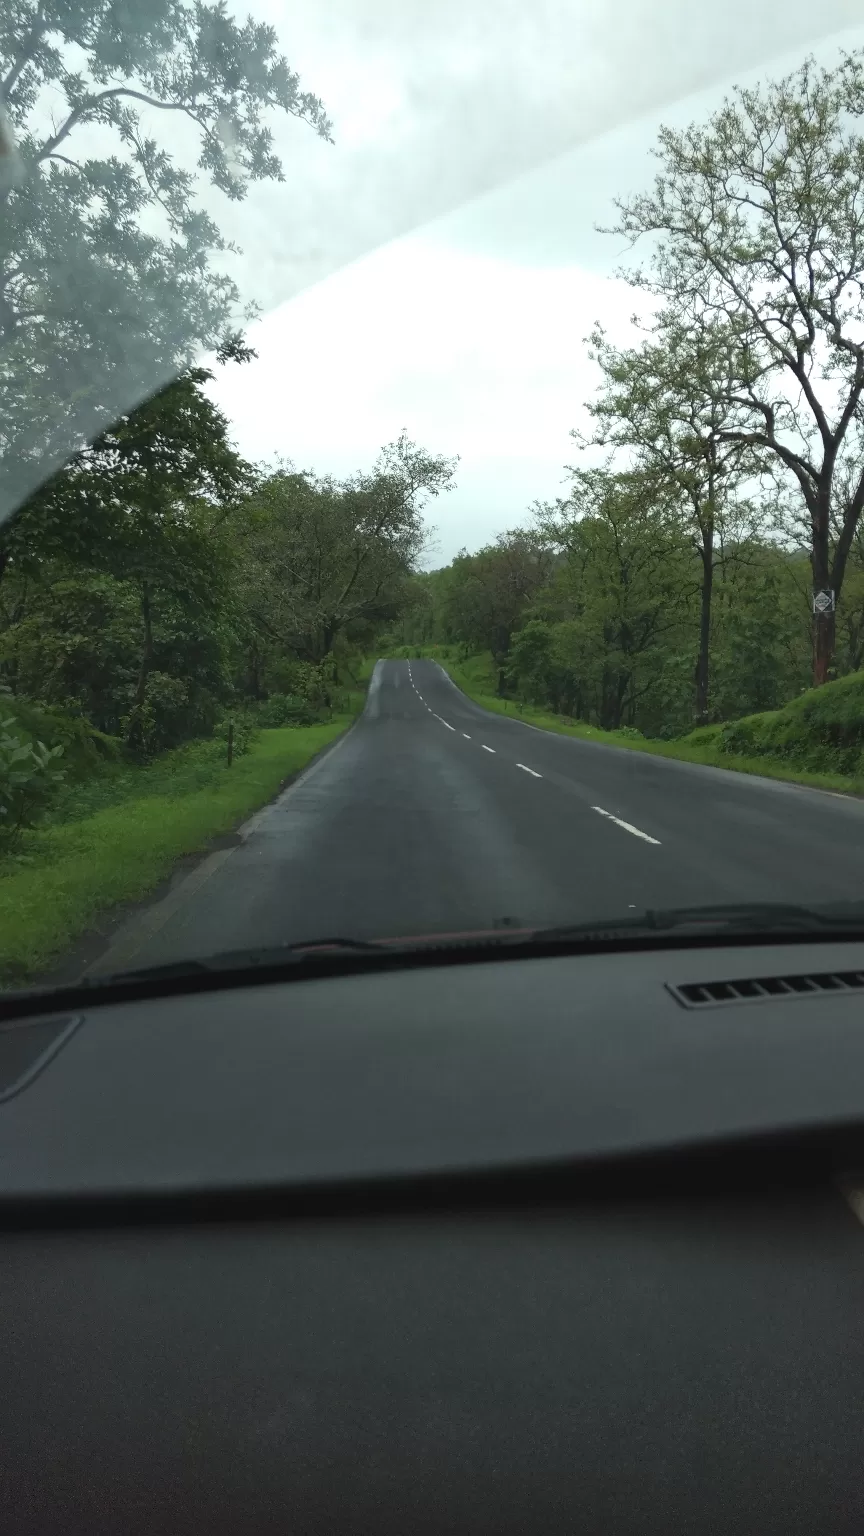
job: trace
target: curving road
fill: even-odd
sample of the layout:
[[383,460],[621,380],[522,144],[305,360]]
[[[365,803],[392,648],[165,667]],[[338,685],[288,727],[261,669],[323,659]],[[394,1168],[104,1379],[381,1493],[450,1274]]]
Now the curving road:
[[611,918],[647,907],[735,901],[823,901],[864,898],[864,801],[557,736],[487,712],[466,698],[434,662],[379,661],[363,714],[351,731],[247,826],[238,845],[210,856],[164,900],[127,924],[94,970],[153,964],[230,949],[339,936],[382,937]]

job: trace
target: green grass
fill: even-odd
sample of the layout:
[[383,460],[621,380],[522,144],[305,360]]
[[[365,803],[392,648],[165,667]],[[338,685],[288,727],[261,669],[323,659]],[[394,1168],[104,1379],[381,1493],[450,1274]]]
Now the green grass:
[[864,795],[864,752],[855,744],[864,731],[864,678],[860,673],[806,694],[782,710],[733,722],[700,728],[672,741],[653,740],[602,729],[496,695],[496,673],[489,653],[460,659],[455,647],[405,647],[395,655],[423,656],[437,660],[466,695],[490,711],[557,733],[627,750],[796,783],[823,790]]
[[352,666],[352,671],[358,683],[365,688],[369,683],[377,661],[377,657],[370,656],[363,658],[357,663]]
[[204,850],[212,839],[231,830],[276,794],[282,784],[352,723],[353,712],[316,726],[262,731],[245,756],[238,758],[230,769],[213,754],[213,743],[197,743],[162,758],[148,768],[127,770],[101,789],[116,796],[115,802],[87,811],[86,807],[73,819],[28,833],[14,854],[6,854],[0,864],[0,981],[17,985],[47,967],[113,905],[142,898],[168,875],[178,858]]

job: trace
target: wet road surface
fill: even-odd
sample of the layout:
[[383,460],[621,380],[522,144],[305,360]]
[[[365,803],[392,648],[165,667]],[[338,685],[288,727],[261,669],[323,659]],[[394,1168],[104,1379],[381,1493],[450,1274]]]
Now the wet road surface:
[[326,936],[376,938],[613,918],[647,908],[745,901],[818,902],[864,897],[864,801],[562,737],[487,712],[465,697],[433,661],[387,661],[378,662],[363,715],[346,735],[245,828],[239,845],[212,855],[162,901],[128,921],[94,969],[101,971],[154,964],[238,948],[320,939]]

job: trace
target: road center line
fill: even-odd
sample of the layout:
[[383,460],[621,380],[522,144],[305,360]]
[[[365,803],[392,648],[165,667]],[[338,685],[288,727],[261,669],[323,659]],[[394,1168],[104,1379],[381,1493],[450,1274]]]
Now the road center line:
[[482,749],[494,754],[495,750],[488,746],[482,743]]
[[660,846],[660,840],[654,838],[627,822],[613,815],[599,806],[593,806],[592,810],[611,820],[621,828],[653,845]]
[[439,720],[439,722],[443,724],[452,731],[456,731],[454,727],[441,717],[435,714],[435,718]]
[[521,763],[517,763],[516,766],[536,778],[542,778],[541,774]]
[[469,734],[463,732],[463,737],[466,739],[471,740],[471,738]]

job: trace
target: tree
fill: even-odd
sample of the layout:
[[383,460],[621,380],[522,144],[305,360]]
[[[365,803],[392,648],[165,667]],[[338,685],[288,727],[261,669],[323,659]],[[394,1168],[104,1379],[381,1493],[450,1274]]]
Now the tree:
[[213,376],[206,368],[192,368],[111,425],[90,444],[78,451],[61,471],[37,491],[19,512],[0,526],[0,583],[11,570],[24,575],[37,573],[43,562],[60,556],[106,569],[116,544],[129,541],[134,525],[140,525],[135,539],[146,547],[149,539],[155,546],[164,522],[166,505],[202,498],[219,508],[233,505],[239,495],[252,487],[254,472],[237,456],[228,439],[228,422],[202,389]]
[[126,731],[130,744],[141,749],[144,712],[157,653],[153,634],[161,602],[175,609],[175,632],[182,614],[196,616],[200,629],[208,611],[218,608],[226,578],[227,555],[222,534],[226,520],[252,488],[254,474],[229,443],[227,420],[203,390],[212,374],[200,368],[189,370],[114,424],[83,450],[0,533],[0,564],[20,578],[35,578],[50,561],[66,561],[59,574],[67,606],[109,601],[109,613],[116,611],[113,592],[85,582],[86,596],[77,583],[82,572],[100,573],[134,592],[140,616],[137,679],[129,707]]
[[204,613],[218,604],[220,581],[224,581],[227,553],[222,551],[218,530],[253,484],[253,472],[229,444],[227,420],[202,390],[212,374],[201,368],[189,370],[105,432],[77,460],[68,477],[78,496],[84,522],[102,518],[105,526],[95,558],[100,568],[136,587],[140,602],[142,639],[138,677],[127,729],[130,744],[140,747],[150,673],[154,672],[154,601],[167,594],[186,612]]
[[593,354],[603,373],[601,392],[587,407],[597,426],[590,439],[575,430],[571,435],[584,447],[589,443],[626,451],[629,461],[642,473],[646,491],[680,507],[699,560],[699,633],[695,680],[695,716],[700,723],[708,720],[710,676],[711,615],[715,574],[720,557],[717,544],[729,546],[730,536],[740,538],[743,522],[753,521],[748,504],[734,498],[736,490],[759,469],[753,450],[734,438],[724,438],[724,430],[737,421],[737,407],[729,400],[737,385],[737,353],[713,327],[695,335],[692,327],[679,325],[673,313],[664,313],[654,322],[652,338],[636,348],[616,349],[598,326],[591,337]]
[[[283,178],[267,121],[274,111],[292,114],[328,140],[331,128],[319,98],[305,92],[277,48],[273,28],[250,19],[238,25],[222,0],[147,0],[119,8],[115,0],[14,0],[0,21],[0,426],[0,520],[43,477],[49,455],[57,462],[119,409],[149,394],[154,385],[191,361],[195,346],[231,345],[241,313],[236,284],[211,265],[211,253],[231,249],[196,197],[200,173],[230,200],[242,199],[251,180]],[[190,126],[198,147],[197,172],[179,163],[173,149],[178,118]],[[94,130],[104,143],[104,153],[94,151]]]
[[[725,398],[738,414],[736,423],[724,422],[720,436],[769,454],[798,485],[808,529],[813,590],[841,594],[849,551],[864,505],[864,238],[864,142],[856,126],[864,110],[864,62],[854,53],[833,70],[819,69],[811,59],[790,76],[751,90],[738,89],[704,127],[661,131],[657,153],[662,167],[651,192],[618,203],[620,220],[615,232],[635,240],[646,234],[655,238],[652,267],[631,274],[631,280],[659,296],[682,320],[724,327],[738,356],[738,379]],[[815,685],[827,679],[835,642],[835,617],[831,609],[815,617],[813,675]]]
[[563,556],[556,577],[566,602],[567,619],[559,623],[555,652],[557,661],[566,665],[573,674],[583,709],[590,699],[599,724],[609,730],[634,722],[641,699],[658,685],[666,660],[679,650],[682,629],[689,620],[688,603],[688,547],[675,514],[657,500],[654,489],[637,474],[595,469],[575,471],[573,489],[568,500],[537,512],[542,536]]
[[503,692],[506,666],[513,635],[532,599],[548,577],[551,562],[548,554],[532,530],[516,529],[500,535],[496,542],[471,555],[463,552],[453,561],[443,585],[441,597],[444,623],[452,636],[480,649],[489,649],[499,672],[498,689]]
[[533,618],[528,620],[514,633],[509,656],[509,674],[530,701],[547,705],[557,712],[569,714],[575,709],[578,716],[586,706],[585,676],[581,669],[572,667],[572,628],[567,622],[552,624],[547,619]]
[[725,720],[781,707],[808,685],[812,648],[809,602],[809,570],[805,556],[783,549],[771,539],[746,538],[742,547],[727,545],[719,567],[715,593],[715,616],[713,642],[714,718]]
[[421,514],[425,502],[451,486],[457,460],[427,453],[403,435],[383,449],[373,470],[341,482],[284,468],[266,478],[249,509],[244,542],[248,609],[253,632],[249,640],[260,649],[261,641],[295,652],[302,660],[318,663],[331,651],[336,639],[357,627],[391,620],[407,599],[409,579],[422,552],[426,537]]

